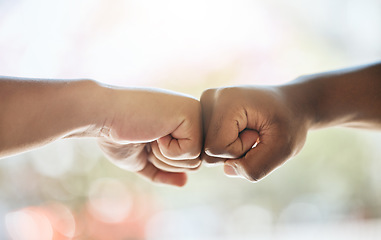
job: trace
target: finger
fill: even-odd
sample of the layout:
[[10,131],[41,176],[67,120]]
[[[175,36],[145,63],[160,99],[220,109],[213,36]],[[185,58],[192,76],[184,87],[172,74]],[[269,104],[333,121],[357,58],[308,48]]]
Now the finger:
[[218,100],[214,99],[216,102],[213,107],[212,113],[210,117],[209,124],[205,139],[205,143],[204,150],[209,156],[227,158],[237,158],[243,155],[242,147],[237,147],[240,142],[239,136],[240,132],[246,128],[247,124],[247,118],[245,109],[241,107],[232,106],[231,101],[226,101],[226,99],[222,97],[223,91],[221,90],[214,94],[220,96]]
[[230,156],[235,157],[241,157],[255,145],[259,140],[259,134],[256,130],[246,129],[239,133],[239,135],[235,141],[227,146],[226,150]]
[[159,168],[168,171],[183,171],[196,169],[200,166],[201,162],[200,158],[185,160],[172,160],[165,157],[161,152],[158,146],[157,142],[153,142],[150,144],[153,154],[155,157],[153,160],[154,165]]
[[148,156],[148,160],[156,167],[161,170],[169,172],[179,172],[192,171],[198,169],[198,167],[192,168],[185,168],[172,166],[160,160],[154,153],[150,153]]
[[229,165],[225,164],[224,167],[224,171],[227,176],[234,177],[238,177],[240,176],[238,172],[235,169],[235,168]]
[[213,110],[214,97],[216,90],[217,89],[206,89],[202,94],[200,101],[202,109],[203,124],[204,132],[204,139],[209,128],[211,118]]
[[259,137],[259,133],[255,130],[245,128],[247,124],[247,119],[241,116],[236,120],[220,120],[219,125],[213,126],[209,129],[206,140],[205,147],[205,153],[210,156],[214,157],[229,158],[239,158],[243,156],[246,152],[250,150],[257,141]]
[[151,181],[156,183],[169,185],[181,187],[185,185],[187,181],[187,176],[184,172],[178,173],[169,172],[163,171],[157,168],[151,163],[147,161],[146,165],[142,170],[137,172],[138,174]]
[[[256,147],[252,149],[243,157],[239,159],[230,159],[225,162],[225,165],[228,166],[228,175],[234,175],[243,177],[253,182],[258,181],[262,179],[274,170],[283,164],[291,155],[291,148],[285,144],[281,141],[272,140],[274,141],[269,143],[264,142],[260,142]],[[236,174],[232,174],[233,172],[229,167],[234,169]]]
[[[210,124],[211,116],[212,116],[214,100],[214,96],[216,91],[216,89],[206,89],[202,94],[200,98],[200,101],[202,109],[203,129],[203,137],[205,141],[207,135],[207,134]],[[204,143],[200,157],[202,161],[207,165],[205,166],[212,166],[221,165],[224,161],[224,159],[213,157],[210,156],[205,153],[205,142]]]
[[161,152],[166,158],[175,160],[194,159],[199,157],[203,143],[202,130],[201,108],[198,113],[194,118],[190,119],[186,119],[170,134],[160,138],[157,141],[159,147]]
[[206,166],[211,167],[220,165],[225,164],[223,163],[227,160],[226,158],[214,157],[208,156],[205,152],[201,154],[201,159],[205,164]]
[[159,159],[152,153],[151,152],[148,156],[148,160],[157,168],[164,171],[169,172],[183,172],[185,171],[184,168],[182,168],[171,166],[163,162]]
[[[248,128],[248,118],[246,109],[242,106],[233,104],[231,98],[225,96],[230,96],[232,90],[223,88],[219,90],[211,89],[204,92],[201,97],[201,101],[204,118],[204,123],[205,143],[203,152],[204,152],[211,157],[230,158],[238,158],[243,156],[254,145],[258,138],[258,132]],[[204,158],[208,160],[209,158]]]
[[[205,162],[207,166],[214,166],[224,164],[224,171],[227,176],[236,177],[240,176],[240,174],[231,166],[224,163],[229,160],[231,160],[230,159],[215,157],[211,157],[204,153],[201,155],[201,159]],[[257,138],[257,140],[252,147],[253,148],[255,148],[259,142],[259,138]]]

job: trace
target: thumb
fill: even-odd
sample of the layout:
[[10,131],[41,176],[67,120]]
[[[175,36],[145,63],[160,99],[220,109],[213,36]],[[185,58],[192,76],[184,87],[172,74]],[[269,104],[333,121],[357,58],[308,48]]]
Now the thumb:
[[[205,153],[209,156],[213,157],[226,158],[239,158],[246,154],[245,153],[249,151],[257,141],[259,137],[259,133],[255,130],[246,128],[247,126],[247,118],[246,114],[227,114],[224,116],[238,116],[238,119],[219,117],[213,116],[211,123],[206,136],[205,145]],[[217,118],[220,121],[216,121]]]
[[158,139],[157,141],[160,151],[166,158],[174,160],[180,160],[193,159],[197,158],[200,154],[202,146],[202,136],[201,119],[197,119],[199,120],[191,123],[187,121],[183,121],[172,133]]
[[224,149],[218,149],[214,147],[209,147],[205,149],[206,154],[212,157],[227,158],[239,158],[241,157],[253,147],[257,142],[259,138],[259,134],[256,130],[246,129],[241,132],[240,132],[238,136],[233,142],[226,145]]
[[266,176],[274,170],[279,167],[290,157],[289,147],[281,142],[274,139],[270,144],[266,144],[266,142],[259,142],[256,147],[248,151],[246,155],[241,158],[237,159],[228,159],[225,163],[225,172],[227,175],[234,176],[234,175],[243,177],[253,182],[260,180]]

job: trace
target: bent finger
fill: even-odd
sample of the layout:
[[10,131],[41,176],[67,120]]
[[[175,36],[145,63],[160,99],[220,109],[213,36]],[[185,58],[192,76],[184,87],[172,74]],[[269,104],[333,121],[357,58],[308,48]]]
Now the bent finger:
[[281,144],[277,145],[267,145],[263,143],[259,143],[257,147],[252,149],[248,151],[246,155],[241,158],[237,159],[229,159],[224,163],[235,170],[237,176],[245,177],[249,181],[255,182],[262,179],[284,163],[288,159],[290,155],[287,149],[288,147]]
[[178,173],[170,172],[163,171],[157,168],[151,163],[147,161],[146,165],[142,170],[137,172],[138,174],[151,181],[155,183],[170,185],[174,186],[181,187],[185,185],[187,181],[187,177],[186,173],[182,172]]
[[203,143],[201,115],[191,120],[184,120],[172,133],[162,137],[157,140],[158,145],[162,154],[168,159],[177,160],[194,159],[199,157]]
[[168,166],[168,167],[179,168],[186,170],[196,169],[200,166],[201,162],[200,158],[191,159],[187,160],[174,160],[166,158],[162,153],[157,143],[158,142],[153,142],[150,144],[153,153],[156,158],[164,164]]
[[204,91],[201,96],[200,101],[202,109],[203,124],[204,132],[204,139],[206,135],[209,128],[211,118],[213,111],[214,97],[216,90],[217,89],[208,89]]
[[226,158],[214,157],[207,155],[205,152],[201,154],[201,159],[205,164],[206,166],[211,167],[220,165],[225,164],[223,163],[227,160]]
[[[240,131],[236,127],[234,137],[231,137],[230,140],[226,140],[224,145],[222,144],[223,140],[219,137],[215,137],[215,142],[214,144],[209,136],[205,149],[206,154],[212,157],[216,157],[232,159],[239,158],[248,152],[259,140],[259,133],[255,130],[249,129],[245,129],[239,132]],[[219,131],[223,132],[226,130],[222,129]],[[233,129],[232,125],[229,129]],[[226,142],[231,142],[227,144]]]
[[149,153],[148,158],[149,161],[156,167],[161,170],[169,172],[183,172],[192,170],[196,170],[198,168],[192,168],[194,169],[189,168],[185,168],[172,166],[162,161],[153,153]]

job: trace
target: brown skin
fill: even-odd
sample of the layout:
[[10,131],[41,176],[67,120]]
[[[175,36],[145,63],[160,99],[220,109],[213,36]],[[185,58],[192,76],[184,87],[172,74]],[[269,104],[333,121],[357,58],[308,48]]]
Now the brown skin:
[[[181,186],[187,181],[184,171],[197,169],[200,164],[199,154],[202,146],[202,124],[200,103],[195,99],[174,93],[151,89],[118,89],[101,86],[91,80],[67,81],[54,81],[23,79],[1,77],[0,82],[0,158],[34,148],[62,138],[79,137],[98,137],[99,145],[115,164],[123,168],[137,172],[155,182]],[[234,176],[240,176],[252,181],[260,180],[287,160],[297,154],[303,146],[309,130],[332,126],[343,126],[381,129],[381,63],[322,74],[302,77],[284,86],[260,87],[245,86],[205,90],[201,98],[205,141],[202,159],[211,164],[225,162],[225,173]],[[256,148],[251,147],[257,142]]]
[[[379,130],[381,129],[381,63],[332,72],[301,77],[293,82],[282,86],[260,87],[246,86],[209,89],[202,94],[201,101],[203,111],[204,131],[205,144],[202,159],[211,164],[223,163],[226,175],[243,177],[251,181],[258,181],[289,159],[297,154],[304,146],[308,130],[336,126],[358,127]],[[257,142],[256,148],[251,147]]]
[[154,182],[163,183],[182,187],[188,179],[184,171],[197,169],[201,163],[199,156],[202,145],[202,124],[200,103],[195,99],[172,92],[155,89],[139,89],[133,88],[119,89],[102,86],[90,80],[66,81],[56,81],[8,78],[3,76],[0,80],[0,108],[1,112],[0,125],[0,158],[41,146],[58,139],[74,137],[92,137],[97,138],[101,148],[115,164],[125,169],[137,172]]

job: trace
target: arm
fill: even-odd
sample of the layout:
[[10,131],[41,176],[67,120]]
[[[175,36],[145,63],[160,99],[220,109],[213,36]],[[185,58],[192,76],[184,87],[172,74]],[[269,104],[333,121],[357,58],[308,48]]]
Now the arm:
[[71,134],[78,134],[88,132],[89,135],[93,135],[102,126],[102,120],[95,107],[88,107],[94,105],[102,106],[96,96],[96,84],[90,81],[57,81],[3,78],[0,79],[0,107],[1,111],[0,124],[0,157],[24,151],[36,147],[40,146]]
[[[201,100],[203,109],[205,144],[202,159],[211,164],[225,162],[225,174],[233,176],[240,176],[252,181],[256,181],[261,179],[300,151],[303,146],[309,130],[333,126],[343,126],[381,129],[381,63],[371,65],[302,77],[286,85],[274,87],[234,87],[208,90],[203,93]],[[252,148],[255,143],[256,147]]]
[[287,85],[279,88],[287,98],[289,98],[290,103],[296,106],[305,106],[303,111],[310,119],[311,124],[310,128],[315,129],[332,126],[340,125],[350,127],[374,129],[381,129],[381,62],[375,64],[351,68],[325,73],[301,77]]
[[120,89],[101,86],[93,81],[88,80],[68,81],[57,81],[3,78],[0,81],[0,157],[6,156],[34,148],[62,138],[79,137],[97,137],[101,147],[111,159],[119,166],[137,172],[153,181],[177,185],[185,185],[186,179],[184,171],[197,168],[200,162],[197,158],[201,148],[201,124],[200,105],[197,100],[174,93],[151,89],[136,89],[132,88]]

